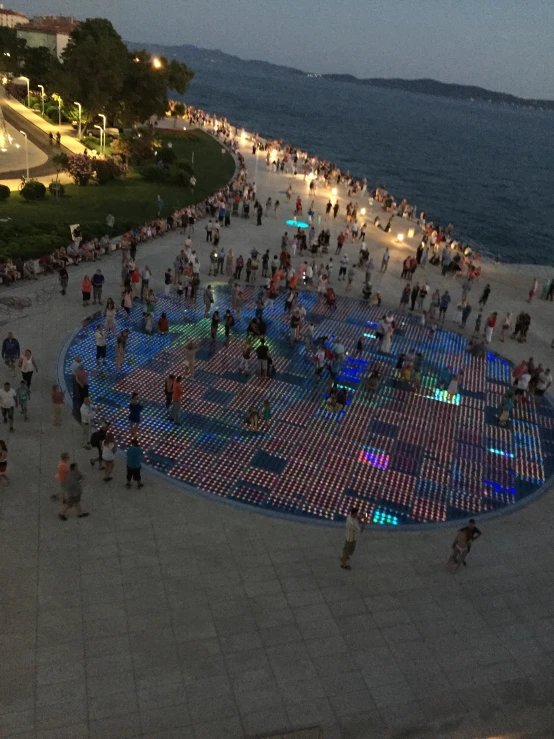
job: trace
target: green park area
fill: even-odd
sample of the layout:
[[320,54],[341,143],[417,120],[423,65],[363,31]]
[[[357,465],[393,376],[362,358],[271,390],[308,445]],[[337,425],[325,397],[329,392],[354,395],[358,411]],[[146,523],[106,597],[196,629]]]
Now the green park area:
[[[84,241],[107,234],[107,217],[110,213],[115,219],[113,235],[157,218],[159,198],[163,203],[160,215],[167,216],[176,210],[200,201],[226,184],[234,174],[234,159],[217,140],[198,129],[160,131],[148,121],[170,115],[177,121],[184,118],[185,104],[170,102],[170,96],[184,94],[194,74],[185,64],[162,56],[153,58],[147,51],[128,48],[109,21],[101,18],[90,18],[76,26],[60,59],[46,48],[30,49],[12,28],[0,28],[0,57],[6,74],[15,81],[6,83],[8,91],[16,97],[23,98],[16,79],[27,80],[25,103],[54,126],[72,124],[81,140],[88,148],[88,155],[57,149],[55,154],[47,144],[52,182],[28,180],[21,192],[12,192],[4,185],[0,185],[0,259],[10,257],[38,257],[68,243],[70,237],[69,224],[80,224]],[[104,140],[99,141],[92,136],[99,131]]]
[[[87,185],[65,184],[60,198],[47,191],[43,199],[25,200],[18,192],[13,192],[10,198],[0,202],[0,257],[37,257],[69,242],[69,224],[80,223],[84,238],[100,237],[106,233],[106,217],[110,212],[115,218],[114,233],[120,233],[157,217],[159,195],[163,202],[162,215],[167,216],[177,209],[202,200],[226,184],[234,173],[234,159],[228,152],[222,153],[221,144],[209,135],[199,130],[177,132],[156,132],[155,141],[159,146],[155,150],[169,159],[175,157],[174,163],[166,167],[154,160],[151,164],[130,165],[125,177],[115,178],[102,185],[92,178]],[[172,171],[172,167],[184,166],[185,178],[181,180]],[[196,183],[194,190],[190,185],[189,172],[194,172]]]

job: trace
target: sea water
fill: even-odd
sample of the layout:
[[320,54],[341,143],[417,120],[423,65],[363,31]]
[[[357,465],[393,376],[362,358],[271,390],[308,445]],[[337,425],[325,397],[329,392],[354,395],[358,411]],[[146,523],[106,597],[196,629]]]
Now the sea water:
[[242,62],[230,65],[215,59],[213,64],[193,58],[186,60],[197,73],[185,97],[186,102],[228,119],[231,123],[264,136],[282,139],[368,179],[369,185],[385,185],[399,200],[405,197],[441,225],[454,224],[456,237],[472,243],[490,257],[499,255],[503,262],[554,264],[554,113],[478,102],[460,101],[310,77],[288,70]]

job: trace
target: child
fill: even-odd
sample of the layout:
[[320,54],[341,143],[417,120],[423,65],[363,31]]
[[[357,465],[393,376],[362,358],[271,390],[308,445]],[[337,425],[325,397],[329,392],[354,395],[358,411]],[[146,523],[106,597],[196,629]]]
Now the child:
[[29,394],[29,390],[25,381],[22,380],[19,387],[16,392],[17,400],[19,404],[21,412],[24,417],[24,421],[28,421],[27,408],[30,395]]
[[144,322],[144,327],[145,333],[151,335],[153,331],[153,314],[151,313],[145,313],[143,314]]
[[447,395],[449,400],[456,396],[458,393],[458,384],[459,374],[453,374],[447,389]]
[[271,410],[269,400],[263,400],[263,420],[265,424],[266,429],[269,429],[271,418]]
[[167,334],[169,330],[169,326],[167,317],[165,312],[163,312],[158,322],[158,328],[159,332],[163,334]]

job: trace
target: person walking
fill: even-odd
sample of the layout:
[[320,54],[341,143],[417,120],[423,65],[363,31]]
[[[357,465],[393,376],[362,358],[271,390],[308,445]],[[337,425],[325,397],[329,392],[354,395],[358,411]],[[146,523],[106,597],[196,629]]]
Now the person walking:
[[70,469],[65,482],[65,498],[61,509],[58,514],[58,518],[63,521],[67,521],[67,513],[70,509],[75,508],[78,518],[88,517],[89,513],[82,510],[81,506],[82,488],[83,476],[78,467],[76,462],[70,464]]
[[189,377],[194,380],[195,370],[195,360],[196,354],[199,350],[200,346],[197,340],[190,339],[187,343],[185,347],[185,363],[188,367]]
[[110,422],[104,422],[100,427],[91,434],[90,439],[90,446],[97,451],[97,457],[89,459],[91,466],[94,467],[97,462],[100,470],[104,468],[102,456],[102,444],[106,437],[110,427]]
[[182,384],[182,376],[177,376],[173,384],[172,391],[172,401],[170,411],[170,417],[173,422],[178,425],[181,425],[180,418],[181,406],[183,391]]
[[82,362],[79,366],[75,375],[75,382],[76,380],[79,396],[79,402],[82,404],[84,400],[89,394],[89,381],[88,374]]
[[141,478],[141,467],[144,460],[143,451],[137,439],[133,438],[127,452],[127,456],[126,460],[127,464],[126,483],[126,488],[131,488],[131,481],[133,480],[137,482],[137,489],[144,487]]
[[65,296],[67,291],[68,283],[69,279],[69,275],[65,265],[62,265],[58,271],[58,275],[61,289],[60,291],[61,295]]
[[28,403],[30,398],[30,394],[26,384],[24,380],[21,380],[20,385],[16,392],[16,397],[17,403],[23,416],[23,421],[28,421]]
[[107,337],[111,333],[116,337],[116,327],[115,318],[117,309],[116,308],[113,299],[109,298],[106,304],[106,308],[104,314],[105,319],[104,322],[104,327]]
[[229,309],[224,313],[224,322],[225,342],[228,346],[230,339],[230,332],[235,323],[235,320]]
[[106,332],[101,324],[98,324],[95,334],[96,358],[96,365],[97,369],[99,369],[101,362],[105,368],[107,364],[106,359],[106,349],[107,337]]
[[356,507],[352,507],[349,514],[346,519],[346,525],[345,540],[340,565],[342,569],[351,570],[349,562],[355,551],[359,536],[365,527],[365,523],[359,517],[359,509]]
[[18,340],[14,338],[13,333],[10,331],[4,340],[2,346],[2,358],[7,366],[11,371],[14,376],[15,374],[15,368],[20,358],[20,346]]
[[465,304],[466,305],[463,305],[462,313],[461,326],[464,330],[465,329],[467,321],[472,310],[472,308],[470,304]]
[[23,380],[25,381],[30,392],[32,379],[34,371],[38,372],[38,367],[31,351],[31,350],[26,349],[22,357],[20,357],[18,363],[21,370]]
[[91,280],[92,284],[93,298],[93,305],[102,305],[102,292],[105,279],[100,269],[97,269]]
[[471,548],[471,544],[483,534],[476,526],[475,519],[470,519],[467,526],[459,529],[452,546],[452,552],[447,564],[454,573],[459,569],[460,565],[467,566],[466,558]]
[[65,486],[70,469],[70,454],[64,451],[60,456],[55,477],[60,485],[60,493],[51,495],[51,500],[56,501],[56,500],[63,501],[65,498]]
[[64,393],[58,385],[53,385],[52,388],[51,401],[52,399],[53,425],[56,426],[62,426],[62,416],[64,401]]
[[0,408],[2,412],[3,421],[5,424],[9,422],[9,429],[12,433],[14,430],[14,410],[18,403],[16,391],[11,386],[9,382],[5,382],[1,391],[0,389]]
[[444,324],[446,314],[449,304],[451,300],[451,296],[449,294],[448,290],[446,290],[441,297],[439,307],[439,321]]
[[490,284],[488,283],[487,283],[479,300],[479,305],[483,308],[485,307],[489,297],[491,290]]
[[204,317],[208,319],[211,307],[214,302],[214,298],[213,291],[211,284],[208,284],[204,292],[204,302],[205,310]]
[[104,469],[104,475],[103,479],[106,483],[111,480],[115,462],[115,454],[117,447],[114,436],[111,432],[108,432],[102,444],[102,458]]
[[389,247],[386,247],[385,251],[382,258],[381,267],[381,272],[386,272],[388,268],[388,264],[390,259],[390,254]]
[[539,284],[538,279],[535,277],[531,288],[529,292],[527,302],[530,303],[537,292]]

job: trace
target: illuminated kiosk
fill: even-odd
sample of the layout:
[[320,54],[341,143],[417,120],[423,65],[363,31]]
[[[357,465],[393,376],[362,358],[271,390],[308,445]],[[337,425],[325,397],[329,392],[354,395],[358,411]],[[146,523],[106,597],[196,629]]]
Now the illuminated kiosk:
[[[244,312],[233,328],[229,345],[225,346],[222,329],[216,341],[210,341],[210,319],[204,319],[203,303],[159,295],[155,313],[167,312],[170,333],[147,336],[142,329],[142,305],[136,304],[129,319],[118,310],[117,329],[132,328],[122,371],[115,375],[113,337],[108,340],[108,370],[95,373],[95,329],[102,316],[94,316],[70,337],[60,357],[59,380],[71,399],[71,363],[79,354],[90,372],[90,394],[99,409],[98,418],[109,420],[121,450],[130,444],[128,414],[130,392],[138,391],[144,403],[139,437],[149,468],[186,488],[221,500],[243,504],[270,513],[312,521],[341,522],[353,504],[374,524],[409,528],[415,525],[458,524],[460,520],[508,511],[544,490],[554,471],[554,409],[548,400],[516,407],[506,427],[498,426],[499,407],[511,383],[511,364],[491,351],[476,359],[466,351],[466,338],[452,331],[422,332],[417,317],[399,315],[390,354],[380,353],[374,333],[384,308],[371,307],[364,301],[338,296],[335,311],[313,293],[299,293],[307,312],[306,320],[315,324],[314,338],[329,337],[327,344],[340,340],[348,354],[337,369],[337,382],[348,389],[348,403],[340,414],[327,407],[328,372],[317,385],[314,381],[313,349],[304,343],[288,344],[290,315],[284,313],[284,294],[263,312],[275,374],[269,380],[256,377],[257,363],[254,356],[249,377],[238,372],[246,329],[254,314],[258,286],[244,287]],[[199,341],[193,380],[185,380],[180,427],[169,421],[162,389],[169,373],[186,375],[185,346],[192,338]],[[403,382],[397,366],[399,355],[413,348],[423,354],[420,391]],[[244,417],[253,404],[260,409],[267,398],[271,406],[271,423],[256,433],[247,430]],[[457,394],[450,398],[439,383],[446,367],[462,373]],[[216,286],[214,308],[222,314],[231,304],[230,288]],[[380,373],[377,390],[370,390],[365,382],[372,371]],[[363,352],[355,351],[359,337],[363,337]]]

